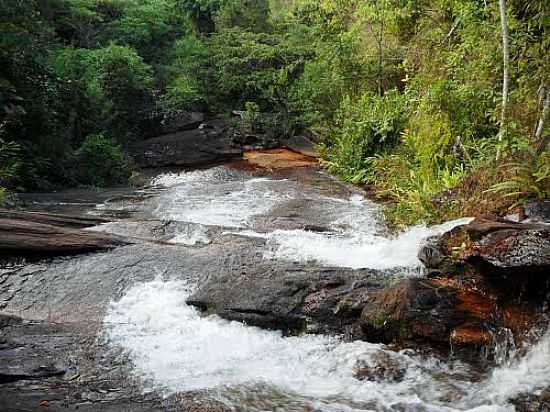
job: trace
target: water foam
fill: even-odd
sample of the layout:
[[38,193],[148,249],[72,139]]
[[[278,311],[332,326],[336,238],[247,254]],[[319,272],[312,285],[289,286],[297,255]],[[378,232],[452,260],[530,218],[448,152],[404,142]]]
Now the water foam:
[[[109,341],[128,350],[138,375],[143,377],[149,389],[164,390],[167,394],[177,392],[210,389],[217,397],[237,406],[245,400],[256,399],[255,403],[246,408],[249,412],[266,410],[305,411],[309,406],[321,411],[403,410],[434,411],[506,411],[514,409],[505,403],[510,396],[550,383],[550,341],[548,337],[512,367],[500,368],[484,383],[469,383],[467,366],[446,364],[432,358],[421,358],[407,351],[397,352],[386,351],[382,346],[363,342],[344,343],[335,338],[323,336],[284,337],[278,332],[266,331],[221,319],[215,316],[201,317],[197,310],[186,305],[185,301],[193,289],[184,282],[156,280],[134,286],[120,301],[112,303],[105,318],[106,331]],[[379,351],[383,351],[407,371],[402,381],[358,381],[353,372],[358,360],[371,364]],[[466,397],[476,388],[482,388],[474,397]],[[454,403],[449,403],[448,399],[455,399]]]
[[420,264],[417,255],[420,246],[427,237],[444,233],[454,227],[468,223],[473,219],[465,218],[430,227],[422,226],[413,227],[393,237],[385,237],[374,231],[352,229],[344,232],[322,233],[300,230],[285,231],[279,230],[266,234],[257,233],[252,231],[244,231],[239,234],[267,239],[268,250],[265,254],[266,258],[303,262],[314,261],[319,264],[353,268],[389,269],[398,267],[411,268],[418,268]]
[[178,233],[167,242],[174,244],[179,244],[188,246],[205,245],[210,244],[211,242],[206,228],[202,226],[193,226],[189,225],[185,231]]
[[241,180],[229,179],[218,170],[211,169],[207,171],[180,173],[176,175],[160,175],[157,181],[169,186],[169,190],[160,195],[154,215],[164,220],[168,220],[237,228],[247,227],[250,217],[268,212],[281,197],[270,189],[269,185],[276,181],[262,178]]
[[496,403],[500,403],[504,402],[509,398],[522,393],[532,393],[537,389],[550,386],[550,330],[532,347],[531,347],[525,356],[515,359],[507,365],[494,370],[490,378],[482,390],[490,400]]

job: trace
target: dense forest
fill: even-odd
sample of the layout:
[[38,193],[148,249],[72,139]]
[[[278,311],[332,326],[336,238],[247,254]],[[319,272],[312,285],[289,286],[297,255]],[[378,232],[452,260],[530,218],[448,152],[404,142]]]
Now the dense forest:
[[157,0],[0,0],[0,199],[7,191],[34,190],[73,185],[101,186],[127,181],[134,167],[125,155],[125,147],[145,137],[148,119],[179,111],[198,110],[221,116],[234,110],[244,111],[246,120],[282,138],[306,132],[318,141],[324,168],[348,182],[370,186],[376,196],[392,203],[386,214],[394,223],[431,222],[462,215],[509,208],[531,197],[547,198],[550,193],[550,167],[548,114],[550,102],[549,37],[550,20],[547,0]]

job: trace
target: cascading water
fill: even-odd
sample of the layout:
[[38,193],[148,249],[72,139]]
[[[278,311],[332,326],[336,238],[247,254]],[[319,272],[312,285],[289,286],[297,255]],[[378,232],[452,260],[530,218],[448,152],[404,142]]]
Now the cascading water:
[[[550,335],[545,335],[524,357],[509,359],[513,354],[506,331],[495,332],[500,366],[488,375],[456,360],[441,361],[435,357],[426,357],[409,350],[393,352],[383,346],[361,342],[346,343],[334,337],[320,336],[283,337],[280,333],[262,330],[211,316],[205,317],[184,302],[196,286],[189,281],[158,278],[151,282],[133,285],[121,299],[111,304],[105,318],[106,337],[111,344],[128,350],[136,374],[143,379],[147,388],[163,391],[167,394],[198,390],[238,411],[333,412],[377,410],[424,411],[508,411],[514,409],[508,402],[511,397],[550,384]],[[335,196],[328,191],[290,180],[259,178],[228,172],[224,167],[211,170],[159,176],[153,183],[167,188],[149,206],[156,217],[222,228],[228,237],[235,234],[266,239],[264,258],[357,268],[362,267],[378,269],[407,268],[406,273],[417,274],[419,265],[416,255],[422,239],[434,234],[442,233],[468,220],[458,221],[435,227],[416,227],[396,236],[388,237],[378,219],[377,206],[355,193]],[[360,380],[354,375],[358,365],[375,365],[381,352],[402,371],[399,379]],[[291,217],[291,223],[314,220],[317,231],[283,227]],[[200,237],[205,244],[202,230],[194,228],[195,232],[175,235],[174,242],[187,245],[189,237]],[[277,216],[261,226],[257,217],[269,213]],[[275,210],[283,208],[293,201],[291,213],[276,215]],[[303,202],[308,208],[299,208]]]

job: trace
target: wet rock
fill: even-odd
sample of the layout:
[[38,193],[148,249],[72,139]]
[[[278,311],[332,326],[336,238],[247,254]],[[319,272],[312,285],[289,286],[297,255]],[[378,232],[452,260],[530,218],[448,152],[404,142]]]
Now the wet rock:
[[456,297],[453,291],[441,287],[433,280],[415,278],[403,280],[393,287],[380,291],[372,295],[363,310],[361,317],[362,327],[368,340],[385,342],[402,341],[415,338],[422,338],[442,342],[448,341],[448,335],[451,327],[459,323],[462,316],[455,314]]
[[533,199],[528,201],[523,207],[523,211],[526,218],[531,222],[550,223],[550,200],[537,199]]
[[[8,326],[19,324],[22,322],[22,318],[12,315],[8,314],[0,313],[0,330]],[[1,337],[0,340],[1,342]]]
[[373,293],[364,308],[361,317],[361,325],[367,340],[374,341],[403,343],[409,341],[429,342],[446,346],[451,344],[457,347],[483,347],[492,343],[492,331],[501,328],[508,328],[518,337],[530,330],[536,319],[536,305],[531,302],[522,302],[510,295],[506,284],[500,289],[487,284],[476,282],[469,282],[469,275],[462,279],[435,278],[429,279],[416,278],[403,280],[393,287]]
[[102,223],[107,223],[106,219],[95,217],[87,217],[58,214],[39,212],[23,211],[0,209],[0,219],[13,220],[20,220],[32,222],[78,229],[98,225]]
[[524,224],[507,221],[495,221],[484,219],[477,219],[465,227],[471,242],[461,254],[462,259],[469,260],[477,258],[499,268],[546,268],[550,274],[550,226],[534,224]]
[[315,143],[311,141],[308,137],[304,136],[294,136],[290,138],[285,142],[285,147],[286,147],[293,151],[309,157],[319,157],[315,149]]
[[354,270],[338,268],[318,268],[299,265],[276,266],[272,265],[259,265],[253,268],[245,268],[239,273],[228,273],[211,279],[200,287],[198,291],[188,299],[188,303],[197,307],[208,313],[215,313],[224,318],[264,328],[281,330],[290,334],[304,332],[350,334],[359,332],[353,328],[360,315],[364,303],[372,291],[379,290],[389,282],[388,277],[371,270]]
[[234,140],[234,131],[223,120],[213,120],[202,124],[196,129],[168,134],[145,140],[135,144],[130,151],[138,165],[144,167],[181,166],[188,167],[229,160],[242,155],[242,148]]
[[532,393],[526,393],[522,394],[511,400],[511,402],[515,407],[516,412],[531,412],[535,411],[540,412],[546,412],[550,411],[550,387],[546,387],[541,390],[536,391]]
[[379,350],[368,361],[362,360],[358,362],[354,369],[354,376],[360,380],[394,382],[398,382],[402,381],[406,373],[406,365],[393,358],[385,351]]
[[[417,293],[416,286],[406,285],[400,294],[409,305],[401,306],[401,311],[389,310],[389,317],[413,325],[410,329],[417,335],[461,346],[490,346],[494,344],[495,331],[510,330],[517,344],[522,342],[527,333],[544,311],[544,305],[550,290],[550,226],[533,223],[519,223],[494,217],[480,217],[465,225],[457,227],[441,236],[429,239],[419,252],[419,257],[427,269],[427,274],[433,278],[427,283],[420,282],[437,291],[434,297],[435,305],[425,310],[432,325],[440,324],[439,333],[418,333],[425,329],[414,326],[417,320],[413,315],[417,307],[409,295]],[[364,312],[368,327],[375,328],[374,315],[382,316],[383,309],[379,306],[373,306],[371,313]],[[385,295],[381,300],[391,302],[391,295]],[[386,334],[390,328],[380,328]]]
[[144,132],[147,137],[152,137],[176,132],[196,129],[205,121],[205,115],[201,112],[180,111],[156,117],[149,119],[144,122]]

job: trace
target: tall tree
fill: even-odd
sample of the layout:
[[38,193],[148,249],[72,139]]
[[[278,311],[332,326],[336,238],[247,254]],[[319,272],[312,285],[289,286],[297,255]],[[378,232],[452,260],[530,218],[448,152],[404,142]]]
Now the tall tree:
[[[502,99],[502,103],[500,121],[499,142],[501,142],[506,132],[507,110],[509,95],[509,63],[510,59],[508,29],[505,0],[499,0],[499,8],[501,28],[503,59],[503,76]],[[497,154],[497,157],[500,157],[500,150]]]

